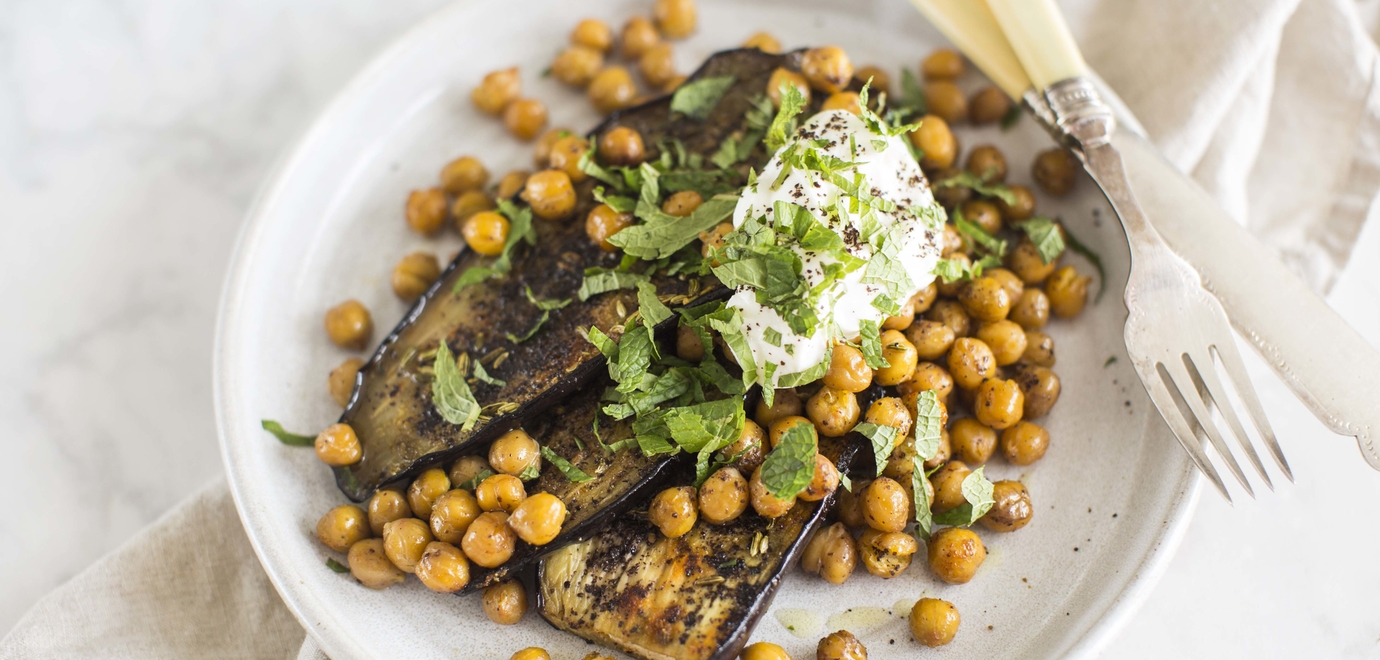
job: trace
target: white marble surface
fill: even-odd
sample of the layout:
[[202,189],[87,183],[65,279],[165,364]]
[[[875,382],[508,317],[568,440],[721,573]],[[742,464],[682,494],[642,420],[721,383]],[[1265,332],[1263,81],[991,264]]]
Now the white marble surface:
[[[0,632],[8,629],[34,600],[143,527],[220,470],[211,410],[210,343],[222,275],[242,214],[276,154],[369,56],[441,0],[178,1],[174,0],[9,0],[0,3],[0,341],[6,353],[0,376],[0,450],[6,458],[8,505],[0,514]],[[1351,442],[1329,434],[1256,362],[1257,384],[1300,482],[1233,508],[1211,494],[1204,497],[1184,544],[1142,611],[1110,645],[1105,658],[1327,657],[1380,659],[1380,563],[1375,560],[1380,533],[1372,512],[1380,496],[1380,475],[1365,467]],[[1373,221],[1329,301],[1375,344],[1380,343],[1380,231]],[[1380,16],[1372,0],[1361,3],[1364,17]]]

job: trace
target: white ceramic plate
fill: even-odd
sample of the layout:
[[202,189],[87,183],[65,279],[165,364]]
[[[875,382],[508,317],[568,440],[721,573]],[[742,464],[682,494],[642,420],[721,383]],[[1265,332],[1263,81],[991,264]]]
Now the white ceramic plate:
[[[459,2],[425,21],[357,76],[280,164],[250,214],[224,292],[216,349],[217,410],[226,467],[244,525],[263,564],[287,604],[332,659],[506,657],[523,646],[546,646],[557,659],[580,658],[591,648],[583,641],[555,630],[533,612],[518,626],[502,629],[485,619],[477,599],[432,594],[414,580],[385,592],[370,591],[323,565],[332,554],[313,539],[318,515],[344,500],[310,450],[284,447],[259,428],[261,418],[278,419],[289,428],[311,433],[335,420],[340,411],[326,395],[326,373],[347,356],[325,339],[320,320],[327,306],[356,297],[373,311],[379,339],[405,311],[388,286],[388,274],[399,256],[423,248],[445,257],[459,247],[459,237],[425,240],[406,230],[401,211],[408,190],[433,185],[441,165],[459,154],[477,154],[498,174],[512,168],[530,168],[530,146],[510,139],[496,120],[479,114],[468,104],[468,91],[485,71],[520,64],[527,93],[548,101],[555,125],[586,129],[599,119],[579,95],[539,76],[579,17],[598,16],[617,26],[631,14],[648,12],[650,0],[575,3],[535,0],[522,3]],[[1128,255],[1121,230],[1091,181],[1082,180],[1075,193],[1057,203],[1041,198],[1042,213],[1060,215],[1079,238],[1103,255],[1110,281],[1107,295],[1074,323],[1053,322],[1063,386],[1062,402],[1047,423],[1053,441],[1045,460],[1025,470],[994,459],[989,476],[1024,480],[1037,507],[1033,523],[1014,535],[982,533],[991,553],[976,580],[956,588],[935,581],[919,561],[899,578],[885,582],[859,570],[845,586],[834,587],[792,569],[753,638],[781,643],[796,658],[812,657],[819,636],[846,627],[866,642],[874,659],[914,656],[902,609],[925,594],[956,603],[964,621],[950,652],[958,657],[1043,658],[1090,656],[1137,606],[1173,552],[1198,492],[1188,461],[1152,409],[1125,356],[1121,340],[1125,310],[1118,296],[1127,275]],[[701,30],[676,48],[682,70],[764,28],[783,39],[787,48],[828,43],[845,47],[856,63],[908,68],[944,40],[903,0],[850,3],[701,0]],[[964,136],[966,147],[987,141],[1001,145],[1012,164],[1011,181],[1029,183],[1028,162],[1050,141],[1026,118],[1007,134],[993,128]]]

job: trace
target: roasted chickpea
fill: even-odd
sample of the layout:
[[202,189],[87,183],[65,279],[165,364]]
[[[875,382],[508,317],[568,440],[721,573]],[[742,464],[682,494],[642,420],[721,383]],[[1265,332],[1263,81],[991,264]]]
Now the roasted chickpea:
[[817,647],[816,660],[867,660],[867,649],[852,633],[845,630],[841,630],[832,633],[821,639]]
[[344,302],[328,310],[325,315],[325,329],[331,341],[342,348],[353,350],[360,350],[366,347],[371,337],[373,328],[371,316],[368,310],[362,303],[352,299]]
[[429,520],[432,533],[436,539],[453,545],[460,544],[469,526],[482,512],[475,497],[468,491],[457,488],[446,492],[433,503]]
[[534,214],[543,219],[554,220],[566,217],[573,211],[576,203],[576,194],[569,176],[558,170],[546,170],[532,175],[526,182],[524,196],[530,205]]
[[931,362],[920,362],[913,373],[911,379],[897,387],[903,396],[927,390],[933,390],[941,402],[946,401],[953,390],[954,384],[953,378],[945,368]]
[[620,65],[606,68],[594,77],[587,89],[588,97],[599,112],[607,113],[626,108],[634,104],[637,96],[637,88],[628,70]]
[[1033,515],[1033,507],[1026,487],[1020,481],[1002,480],[994,483],[993,493],[994,505],[979,521],[987,529],[997,532],[1012,532],[1020,529],[1028,523]]
[[733,443],[723,448],[720,453],[726,459],[733,461],[734,465],[742,471],[751,472],[765,459],[768,440],[765,429],[752,420],[745,420],[743,428],[738,439]]
[[1021,421],[1002,432],[999,445],[1003,454],[1011,463],[1022,466],[1031,464],[1042,458],[1048,448],[1049,438],[1048,432],[1038,425],[1028,421]]
[[509,527],[524,541],[535,546],[543,546],[554,540],[559,534],[567,514],[567,510],[562,500],[550,493],[535,493],[521,502],[512,513],[508,521]]
[[[776,421],[789,417],[800,417],[803,411],[803,405],[799,397],[793,389],[779,389],[774,392],[773,404],[768,407],[764,398],[759,398],[753,417],[762,428],[772,428]],[[773,441],[772,447],[776,446]]]
[[347,560],[352,576],[367,588],[381,590],[404,581],[406,574],[393,564],[386,556],[383,540],[378,538],[360,540],[349,548]]
[[1024,398],[1023,419],[1036,419],[1048,413],[1057,402],[1061,391],[1061,383],[1059,377],[1049,368],[1037,365],[1024,365],[1013,374],[1015,381],[1022,391]]
[[835,389],[856,393],[867,389],[871,384],[874,376],[873,371],[867,364],[861,351],[849,344],[838,343],[833,346],[830,364],[822,379],[824,384]]
[[331,466],[346,466],[358,463],[362,456],[362,448],[357,435],[350,425],[342,423],[332,425],[320,433],[316,438],[314,444],[316,456],[324,463]]
[[659,88],[667,84],[678,75],[675,66],[673,47],[668,43],[660,43],[647,50],[638,60],[638,68],[649,87]]
[[500,511],[510,513],[527,497],[525,486],[518,477],[506,474],[494,474],[484,479],[475,489],[475,497],[481,509],[486,512]]
[[[568,137],[576,135],[570,128],[559,127],[547,130],[533,145],[533,160],[535,165],[540,168],[547,168],[550,164],[550,160],[552,149],[557,142]],[[524,182],[530,173],[523,177]]]
[[894,578],[902,573],[910,564],[913,556],[918,551],[918,544],[914,536],[901,532],[883,532],[873,529],[866,529],[858,539],[858,547],[863,566],[872,575],[886,579]]
[[1040,366],[1050,367],[1055,364],[1054,344],[1053,339],[1043,332],[1032,330],[1027,330],[1026,335],[1027,340],[1026,349],[1022,357],[1024,361]]
[[677,329],[676,356],[690,362],[700,362],[706,354],[705,343],[694,329],[688,326],[680,325]]
[[511,625],[519,622],[528,608],[528,598],[524,587],[521,582],[515,579],[509,579],[484,589],[482,599],[484,612],[493,622],[505,625]]
[[646,148],[641,134],[634,129],[620,126],[612,129],[604,134],[599,140],[599,154],[602,160],[609,165],[630,166],[635,166],[646,160]]
[[477,476],[486,471],[492,472],[492,468],[488,463],[486,457],[475,455],[467,455],[459,458],[451,465],[448,476],[453,487],[466,488],[472,490],[477,487],[477,483],[471,484]]
[[861,115],[861,105],[859,93],[844,91],[834,93],[827,97],[822,106],[821,110],[841,110],[849,112],[855,115]]
[[440,175],[441,186],[444,191],[452,195],[459,195],[466,192],[480,190],[487,184],[489,177],[489,171],[477,158],[470,156],[463,156],[452,161],[443,168]]
[[[724,243],[724,237],[729,233],[733,231],[733,226],[731,222],[722,222],[711,230],[698,234],[702,244],[701,252],[703,257],[708,258],[716,251],[723,247]],[[718,265],[717,259],[713,265]]]
[[558,81],[577,88],[586,88],[593,79],[603,67],[604,61],[603,51],[579,45],[572,45],[558,55],[553,61],[550,68],[551,73]]
[[519,139],[524,140],[531,140],[537,137],[547,122],[548,112],[545,105],[540,101],[533,99],[517,99],[508,105],[504,110],[504,122],[509,132]]
[[929,112],[942,118],[950,125],[958,124],[967,118],[968,112],[967,101],[959,87],[949,80],[934,80],[923,83],[923,89]]
[[797,416],[790,416],[781,418],[772,423],[768,429],[769,445],[774,449],[789,430],[797,426],[804,426],[814,440],[817,448],[818,437],[815,425],[808,418]]
[[820,501],[837,491],[840,481],[840,475],[836,465],[825,456],[817,453],[815,457],[815,472],[811,482],[807,488],[799,493],[797,497],[803,501]]
[[582,46],[593,49],[602,53],[608,51],[613,41],[612,29],[605,22],[595,19],[583,19],[576,25],[570,36],[570,42],[574,45]]
[[611,656],[602,653],[596,652],[590,652],[583,657],[582,660],[614,660]]
[[860,410],[855,394],[849,391],[836,389],[825,385],[805,403],[807,415],[814,424],[820,434],[829,437],[840,437],[851,431],[859,419]]
[[408,489],[407,494],[409,505],[414,515],[423,520],[429,519],[435,501],[450,489],[450,481],[446,471],[437,468],[433,468],[425,471],[413,480]]
[[914,307],[915,314],[919,315],[929,310],[938,297],[937,285],[932,281],[928,286],[911,298],[910,302]]
[[872,481],[861,494],[862,510],[865,523],[872,529],[884,532],[898,532],[903,531],[907,523],[910,501],[905,488],[895,480],[884,476]]
[[970,200],[962,205],[961,212],[964,219],[977,225],[989,234],[994,235],[1002,229],[1002,220],[999,210],[994,203],[984,200]]
[[1034,215],[1035,199],[1031,191],[1028,187],[1020,185],[1011,185],[1009,189],[1014,199],[1014,204],[1009,204],[1004,200],[997,198],[996,202],[1004,220],[1008,223],[1025,221]]
[[925,314],[925,319],[944,323],[952,330],[956,338],[966,337],[970,334],[971,324],[971,319],[960,302],[952,300],[939,300],[933,304]]
[[806,105],[810,103],[811,95],[809,84],[805,76],[784,68],[777,68],[772,73],[768,82],[766,93],[776,107],[780,107],[784,88],[787,84],[793,86],[799,90],[804,98]]
[[1045,289],[1050,305],[1050,310],[1057,318],[1073,318],[1082,312],[1087,302],[1087,289],[1091,278],[1079,275],[1072,266],[1063,266],[1050,275],[1046,280]]
[[368,520],[371,532],[375,536],[382,536],[384,526],[390,522],[411,516],[411,510],[404,494],[400,491],[389,488],[377,491],[371,498],[368,504]]
[[779,498],[769,491],[762,480],[761,473],[762,468],[760,466],[755,469],[749,482],[750,501],[753,508],[760,516],[767,518],[778,518],[789,512],[796,502],[797,496],[793,494],[786,498]]
[[589,143],[584,137],[569,135],[559,140],[552,145],[549,157],[550,168],[564,172],[569,177],[572,183],[578,183],[589,177],[579,166],[580,161],[589,148]]
[[384,551],[389,560],[405,573],[413,573],[425,549],[426,545],[434,540],[427,523],[415,518],[404,518],[386,524],[383,531]]
[[955,421],[950,429],[951,447],[955,457],[967,464],[979,465],[987,462],[995,451],[998,443],[998,432],[973,418],[962,418]]
[[623,58],[631,61],[635,61],[651,48],[661,42],[661,35],[651,21],[641,16],[634,16],[627,21],[622,29],[621,38],[621,53]]
[[471,190],[459,194],[451,207],[451,214],[457,228],[463,232],[464,223],[471,217],[480,212],[495,209],[495,204],[492,198],[481,190]]
[[993,145],[981,145],[973,149],[969,154],[966,167],[969,172],[988,183],[1000,183],[1005,181],[1007,174],[1007,165],[1004,155]]
[[721,524],[729,522],[740,516],[746,509],[749,503],[749,489],[748,482],[736,468],[730,466],[721,468],[709,476],[699,490],[698,501],[700,516],[705,520],[713,524]]
[[620,248],[608,241],[610,237],[633,224],[633,217],[631,213],[621,213],[606,204],[600,204],[590,211],[586,217],[585,230],[590,239],[598,244],[601,250],[608,252],[615,252]]
[[995,322],[983,324],[976,333],[976,337],[988,345],[992,352],[997,365],[1004,366],[1017,362],[1025,352],[1027,340],[1024,330],[1011,320],[1001,320]]
[[1037,284],[1043,281],[1058,268],[1058,257],[1046,263],[1033,243],[1027,237],[1022,239],[1017,245],[1006,257],[1006,265],[1028,285]]
[[851,574],[856,565],[857,549],[853,538],[844,523],[836,523],[821,530],[810,540],[802,554],[801,568],[809,574],[818,574],[831,584],[843,584]]
[[913,146],[922,153],[920,164],[926,171],[939,170],[952,166],[956,159],[958,148],[957,141],[946,120],[935,114],[927,114],[921,120],[921,125],[908,136]]
[[1037,288],[1032,287],[1024,290],[1011,309],[1008,316],[1009,320],[1017,324],[1026,331],[1038,330],[1044,327],[1048,321],[1050,310],[1050,300],[1044,291]]
[[653,14],[658,28],[669,39],[681,39],[687,37],[696,30],[697,14],[695,0],[657,0],[654,6]]
[[1057,147],[1038,153],[1032,167],[1032,176],[1037,184],[1046,192],[1053,195],[1060,196],[1067,194],[1073,188],[1076,177],[1076,172],[1079,166],[1077,160],[1065,149]]
[[985,380],[996,375],[996,362],[990,348],[981,340],[965,337],[957,340],[948,356],[948,370],[957,386],[966,389],[976,389]]
[[906,301],[901,307],[900,311],[895,315],[886,318],[881,325],[881,329],[894,330],[906,330],[914,321],[916,311],[914,298]]
[[843,524],[849,527],[862,527],[866,525],[862,510],[862,495],[871,480],[858,480],[853,483],[853,490],[845,489],[839,492],[838,504],[835,510],[838,520]]
[[899,397],[882,397],[873,402],[869,407],[865,416],[865,422],[885,426],[890,426],[898,429],[897,436],[898,440],[907,436],[913,424],[912,414],[904,402]]
[[966,528],[946,527],[935,533],[930,539],[928,554],[929,566],[936,577],[950,584],[963,584],[969,582],[986,557],[986,550],[977,534]]
[[997,87],[989,85],[980,90],[972,96],[969,102],[969,120],[976,125],[981,125],[995,123],[1003,119],[1012,107],[1012,100]]
[[685,217],[690,215],[703,204],[704,200],[700,193],[692,190],[686,190],[674,193],[667,197],[662,206],[663,212],[674,217]]
[[483,211],[473,215],[462,224],[461,232],[468,246],[477,253],[486,256],[496,256],[501,254],[508,238],[510,227],[508,219],[501,214],[493,211]]
[[649,509],[648,518],[651,523],[659,528],[663,535],[669,538],[679,538],[691,530],[698,518],[697,501],[697,492],[694,487],[685,486],[667,488],[654,497]]
[[[924,468],[927,470],[933,470],[946,464],[952,455],[952,450],[951,435],[947,428],[942,428],[940,436],[940,443],[935,455],[930,459],[924,462]],[[933,489],[929,487],[930,493],[930,500],[933,501]]]
[[426,546],[420,560],[415,567],[415,573],[424,586],[433,591],[441,593],[454,593],[464,588],[470,582],[469,563],[461,550],[451,543],[434,541]]
[[[501,178],[497,186],[495,194],[498,199],[510,199],[522,191],[529,176],[530,172],[523,170],[515,170],[508,173]],[[488,208],[477,210],[490,210]]]
[[758,32],[749,37],[742,45],[743,48],[755,48],[769,54],[780,54],[782,49],[781,43],[773,36],[765,32]]
[[[942,513],[963,505],[966,501],[961,488],[963,480],[969,476],[972,471],[962,460],[950,460],[928,478],[935,492],[930,506],[935,513]],[[951,443],[953,435],[950,433]]]
[[316,527],[316,533],[318,540],[329,548],[338,552],[348,552],[354,544],[371,536],[366,513],[356,505],[341,505],[332,509],[320,518]]
[[[961,175],[961,169],[954,167],[947,167],[930,175],[930,180],[936,184],[931,190],[935,198],[945,209],[954,209],[973,198],[973,191],[968,187],[959,185],[941,186],[936,185]],[[942,255],[947,256],[955,252],[968,252],[969,248],[957,230],[951,224],[945,226]]]
[[853,76],[859,80],[869,84],[870,95],[875,96],[879,93],[883,93],[890,94],[890,75],[883,69],[877,66],[870,65],[859,68]]
[[514,552],[517,536],[508,523],[509,515],[501,511],[491,511],[482,514],[475,518],[468,528],[462,540],[461,548],[470,561],[484,568],[495,568],[508,561]]
[[330,372],[328,379],[328,390],[332,399],[342,407],[347,406],[352,396],[357,373],[364,364],[363,360],[351,357],[346,360]]
[[844,50],[834,45],[808,49],[804,54],[801,63],[801,70],[812,88],[830,94],[842,91],[852,81],[854,70],[851,61]]
[[492,115],[500,115],[506,107],[520,95],[521,87],[518,67],[508,69],[491,72],[484,77],[481,82],[472,92],[471,97],[474,104],[483,111]]
[[746,647],[742,652],[739,660],[792,660],[786,652],[781,646],[767,642],[757,642]]
[[982,271],[984,276],[991,277],[997,280],[1006,289],[1011,301],[1014,305],[1025,291],[1025,284],[1017,275],[1008,269],[999,267]]
[[938,321],[920,320],[911,325],[906,331],[906,336],[915,348],[918,360],[932,361],[941,357],[947,353],[955,341],[954,330],[947,325]]
[[922,75],[926,80],[954,80],[963,74],[965,67],[962,56],[954,49],[942,48],[934,51],[922,60],[920,67]]
[[882,475],[904,484],[910,484],[912,475],[914,471],[915,445],[913,437],[898,437],[898,441],[886,461]]
[[909,619],[911,632],[916,641],[925,646],[933,648],[948,644],[953,640],[960,624],[960,616],[956,607],[947,601],[931,598],[921,598],[912,608]]
[[508,431],[491,444],[488,456],[489,463],[496,472],[517,476],[522,474],[533,466],[541,466],[541,446],[523,429],[519,428]]
[[874,371],[874,380],[877,384],[885,386],[894,386],[909,379],[913,372],[918,361],[918,354],[915,347],[906,337],[903,333],[897,330],[887,330],[881,333],[882,357],[890,365]]
[[973,405],[974,413],[979,421],[997,430],[1009,428],[1021,420],[1024,407],[1024,394],[1015,381],[996,378],[988,378],[978,387]]
[[1000,281],[989,276],[983,276],[969,282],[959,290],[959,300],[970,317],[985,322],[993,322],[1005,319],[1010,309],[1012,300],[1007,290]]
[[509,658],[512,660],[551,660],[549,653],[544,649],[536,647],[529,647],[519,651]]

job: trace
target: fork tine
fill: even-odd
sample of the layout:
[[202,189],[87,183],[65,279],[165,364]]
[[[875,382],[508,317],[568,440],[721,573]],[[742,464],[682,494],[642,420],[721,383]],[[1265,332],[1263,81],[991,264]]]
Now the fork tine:
[[1205,404],[1218,410],[1249,460],[1270,490],[1274,490],[1272,482],[1254,446],[1246,432],[1217,374],[1210,354],[1195,356],[1184,354],[1183,360],[1188,373]]
[[1277,465],[1290,482],[1294,481],[1293,475],[1252,385],[1232,337],[1228,336],[1226,340],[1209,347],[1211,352],[1222,366],[1247,411],[1255,427],[1266,444]]
[[1137,362],[1135,366],[1147,391],[1160,414],[1200,472],[1210,480],[1224,498],[1231,504],[1232,499],[1218,473],[1209,461],[1201,443],[1193,432],[1175,401],[1168,387],[1167,379],[1154,368]]
[[1183,400],[1206,433],[1221,459],[1251,497],[1254,497],[1253,489],[1221,434],[1220,430],[1195,390],[1185,394],[1186,387],[1192,387],[1192,380],[1188,375],[1183,363],[1172,360],[1161,365],[1175,385]]

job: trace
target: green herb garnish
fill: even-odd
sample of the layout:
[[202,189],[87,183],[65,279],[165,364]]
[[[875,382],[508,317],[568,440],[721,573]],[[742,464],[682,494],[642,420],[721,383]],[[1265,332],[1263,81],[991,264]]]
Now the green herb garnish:
[[1021,105],[1014,102],[1000,120],[1000,128],[1004,131],[1009,130],[1017,124],[1024,113]]
[[860,320],[860,348],[867,365],[874,369],[888,368],[890,364],[883,356],[883,350],[880,340],[880,330],[877,322],[869,319]]
[[934,188],[961,187],[968,188],[981,195],[989,197],[995,197],[1010,205],[1015,205],[1017,201],[1013,193],[1009,187],[998,183],[991,183],[968,171],[964,171],[952,176],[934,183]]
[[532,222],[531,208],[515,206],[510,200],[497,200],[498,211],[507,218],[510,224],[508,237],[498,258],[488,266],[472,266],[462,273],[451,291],[456,294],[471,284],[476,284],[492,278],[506,275],[511,269],[511,257],[513,249],[519,241],[525,240],[529,245],[536,245],[536,234]]
[[643,274],[596,268],[590,268],[585,271],[585,276],[577,295],[580,301],[584,301],[595,295],[616,290],[637,288],[639,283],[649,281],[649,277]]
[[495,378],[491,376],[479,361],[473,361],[474,376],[477,380],[484,383],[498,387],[503,387],[507,385],[506,381]]
[[492,470],[484,469],[469,480],[455,487],[472,491],[477,488],[479,484],[489,477],[495,474]]
[[584,472],[572,464],[566,459],[562,457],[553,450],[546,446],[541,446],[541,455],[554,466],[569,480],[576,483],[581,483],[593,480],[594,477]]
[[675,91],[672,97],[670,108],[673,112],[679,112],[698,120],[704,120],[716,106],[736,80],[734,76],[715,76],[701,79],[684,84]]
[[988,512],[994,504],[994,485],[983,474],[985,466],[976,469],[963,480],[961,488],[965,503],[955,508],[935,516],[934,523],[956,526],[964,526],[971,525]]
[[1005,256],[1008,247],[1006,241],[995,237],[979,225],[965,218],[960,209],[955,209],[953,215],[955,226],[959,233],[973,243],[989,253],[999,256]]
[[350,569],[333,558],[327,558],[325,564],[329,569],[338,574],[350,573]]
[[1042,261],[1046,264],[1054,262],[1064,252],[1065,246],[1064,240],[1059,230],[1059,224],[1054,220],[1042,217],[1037,217],[1018,223],[1013,223],[1015,227],[1025,233],[1034,245]]
[[470,431],[479,419],[481,407],[475,399],[465,379],[465,374],[460,371],[456,359],[444,339],[438,345],[434,366],[435,379],[432,384],[433,404],[439,414],[449,423],[461,426],[462,431]]
[[530,286],[526,286],[525,293],[528,301],[542,311],[536,323],[527,331],[519,336],[512,333],[507,333],[507,337],[512,343],[517,344],[533,337],[549,319],[551,311],[562,309],[572,303],[571,299],[558,300],[554,299],[538,299],[533,293]]
[[797,87],[790,83],[783,83],[781,90],[781,104],[765,135],[765,145],[768,152],[774,153],[781,148],[795,131],[795,119],[804,109],[806,105],[806,99]]
[[673,316],[673,312],[663,303],[658,299],[656,286],[648,280],[637,282],[639,310],[642,321],[649,331],[655,331],[657,325]]
[[668,257],[698,238],[700,233],[710,229],[731,216],[737,203],[737,196],[717,196],[707,200],[690,215],[683,217],[670,216],[655,208],[654,219],[643,224],[625,228],[609,238],[609,242],[623,249],[625,253],[639,258],[651,260]]
[[777,446],[769,453],[761,467],[761,473],[763,484],[772,495],[779,499],[788,499],[796,496],[809,485],[813,478],[815,470],[816,440],[814,429],[810,425],[800,424],[792,427],[785,432]]
[[1091,262],[1097,271],[1099,276],[1099,286],[1098,291],[1094,299],[1095,303],[1100,302],[1102,296],[1106,289],[1106,276],[1104,267],[1099,255],[1094,252],[1087,247],[1065,228],[1064,234],[1066,238],[1068,247]]
[[541,468],[540,461],[537,461],[527,467],[517,476],[521,481],[526,482],[539,478],[541,473]]
[[300,447],[310,446],[314,446],[315,436],[309,436],[292,433],[285,430],[278,422],[271,420],[261,420],[261,425],[263,429],[271,433],[284,445]]
[[867,422],[855,425],[853,431],[862,435],[870,440],[874,454],[876,470],[876,476],[880,476],[885,468],[894,449],[900,429],[894,427]]

